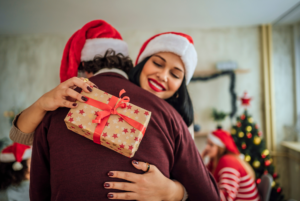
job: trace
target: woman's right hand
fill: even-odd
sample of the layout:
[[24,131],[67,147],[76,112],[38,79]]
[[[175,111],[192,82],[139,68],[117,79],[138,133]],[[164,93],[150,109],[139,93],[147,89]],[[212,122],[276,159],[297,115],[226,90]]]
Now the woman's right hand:
[[60,107],[74,108],[78,107],[77,106],[76,100],[83,102],[87,101],[87,98],[74,90],[74,89],[78,87],[83,89],[82,90],[88,93],[92,91],[92,88],[98,88],[95,84],[84,78],[73,77],[60,84],[56,87],[39,98],[37,102],[39,108],[45,111],[53,111]]

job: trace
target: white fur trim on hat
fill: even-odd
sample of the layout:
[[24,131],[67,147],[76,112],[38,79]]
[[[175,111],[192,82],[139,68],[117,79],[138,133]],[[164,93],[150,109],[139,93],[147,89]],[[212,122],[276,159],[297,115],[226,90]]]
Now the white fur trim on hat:
[[223,148],[225,147],[225,144],[217,137],[211,133],[209,133],[208,138],[209,139],[215,144],[220,147]]
[[[16,159],[13,153],[1,153],[0,156],[0,161],[3,162],[4,162],[8,163],[16,161]],[[23,155],[22,160],[25,160],[31,157],[32,149],[26,149]]]
[[141,54],[139,58],[138,63],[140,62],[147,57],[159,52],[171,52],[176,54],[181,57],[182,61],[183,62],[185,66],[185,71],[186,83],[187,85],[190,81],[194,73],[197,63],[197,53],[195,49],[193,44],[190,43],[188,39],[182,36],[174,34],[164,34],[156,37],[148,43],[145,49]]
[[121,53],[125,56],[128,56],[128,47],[127,43],[119,39],[107,38],[97,38],[93,39],[87,39],[83,48],[81,52],[81,61],[89,61],[93,60],[96,55],[101,55],[103,56],[108,49],[111,49],[115,51],[117,53],[115,54]]

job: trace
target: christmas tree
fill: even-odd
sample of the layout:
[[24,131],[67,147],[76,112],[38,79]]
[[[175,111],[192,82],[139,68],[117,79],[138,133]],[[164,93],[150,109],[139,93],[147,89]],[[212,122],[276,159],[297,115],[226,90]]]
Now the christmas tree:
[[[237,123],[232,127],[231,132],[233,138],[240,152],[245,155],[245,160],[251,165],[255,172],[256,178],[256,183],[259,184],[261,180],[260,179],[263,174],[269,174],[273,176],[272,191],[271,189],[270,201],[279,201],[284,200],[284,196],[282,193],[282,189],[276,181],[279,175],[275,172],[275,168],[272,163],[272,159],[270,156],[269,150],[266,147],[265,142],[262,138],[262,133],[259,128],[259,127],[253,120],[252,116],[248,114],[247,108],[241,116],[237,117]],[[251,98],[247,97],[246,92],[241,99],[243,106],[248,107],[250,103]]]

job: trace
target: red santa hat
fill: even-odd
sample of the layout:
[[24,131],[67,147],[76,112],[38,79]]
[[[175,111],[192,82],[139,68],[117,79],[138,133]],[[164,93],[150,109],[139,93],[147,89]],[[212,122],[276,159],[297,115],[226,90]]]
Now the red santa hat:
[[67,43],[64,50],[60,70],[60,77],[62,82],[72,77],[77,76],[78,68],[80,62],[85,61],[89,61],[93,60],[96,55],[104,55],[108,49],[113,49],[117,53],[122,53],[124,56],[128,56],[128,48],[127,43],[124,42],[119,32],[113,27],[109,24],[103,20],[95,20],[90,22],[85,25],[80,29],[74,33]]
[[229,151],[235,154],[240,154],[240,153],[232,137],[228,132],[221,129],[217,129],[208,135],[208,139],[209,139],[215,144],[220,147],[225,148]]
[[3,149],[0,155],[0,161],[6,163],[16,162],[12,165],[13,170],[18,171],[22,169],[23,167],[22,163],[21,165],[22,160],[30,159],[32,150],[30,146],[25,145],[17,143],[12,143],[14,144],[10,145]]
[[183,33],[173,32],[165,32],[156,35],[152,37],[145,42],[141,48],[136,61],[136,65],[142,61],[146,58],[156,53],[161,52],[171,52],[176,54],[180,56],[185,66],[185,71],[186,85],[190,82],[197,64],[197,53],[194,47],[193,41],[192,37],[188,35]]

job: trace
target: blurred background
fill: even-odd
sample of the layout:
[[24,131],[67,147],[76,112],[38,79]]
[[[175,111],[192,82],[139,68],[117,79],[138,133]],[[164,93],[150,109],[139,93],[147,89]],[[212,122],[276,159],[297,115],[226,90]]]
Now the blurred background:
[[[198,63],[193,81],[189,84],[188,89],[193,102],[195,117],[195,142],[200,152],[204,148],[207,134],[216,128],[218,123],[233,134],[232,128],[238,124],[245,109],[241,104],[241,98],[251,97],[250,106],[247,106],[248,115],[261,132],[261,136],[275,167],[273,174],[274,180],[280,175],[276,183],[276,190],[283,193],[286,199],[300,200],[300,136],[299,132],[300,116],[300,0],[193,0],[184,1],[164,0],[141,1],[137,0],[118,1],[90,0],[81,1],[77,0],[8,1],[0,0],[0,111],[0,137],[2,144],[9,143],[9,132],[13,116],[33,103],[43,94],[59,84],[59,68],[64,46],[71,35],[89,21],[96,19],[104,19],[118,29],[129,46],[130,56],[134,61],[143,42],[155,34],[164,31],[174,31],[187,33],[193,37],[198,56]],[[227,116],[223,121],[215,122],[222,113]],[[213,108],[217,111],[213,116]]]

